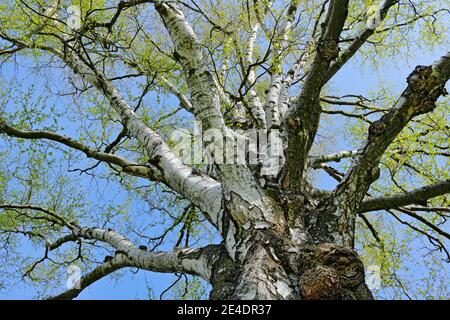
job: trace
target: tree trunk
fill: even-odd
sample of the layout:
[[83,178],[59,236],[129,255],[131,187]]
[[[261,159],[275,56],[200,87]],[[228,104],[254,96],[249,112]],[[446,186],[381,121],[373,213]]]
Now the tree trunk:
[[[337,218],[333,219],[334,206],[330,205],[325,206],[319,202],[315,205],[316,211],[301,212],[298,202],[295,206],[292,201],[287,210],[282,212],[287,218],[285,227],[277,231],[273,228],[255,227],[246,232],[243,228],[235,232],[237,236],[235,250],[245,254],[229,254],[227,243],[224,250],[214,264],[211,281],[213,287],[210,299],[287,299],[292,300],[299,299],[312,300],[335,299],[374,299],[365,282],[365,274],[363,264],[355,251],[343,245],[342,239],[339,235]],[[289,223],[293,207],[296,212],[297,218]],[[324,203],[333,203],[328,200]]]

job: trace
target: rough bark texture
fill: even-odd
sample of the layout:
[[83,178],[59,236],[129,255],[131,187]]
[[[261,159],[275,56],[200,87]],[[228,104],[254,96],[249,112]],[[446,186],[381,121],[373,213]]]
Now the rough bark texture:
[[354,250],[331,243],[307,244],[297,245],[287,238],[268,230],[263,230],[255,234],[246,257],[242,262],[234,261],[225,254],[216,261],[211,280],[213,287],[210,298],[215,299],[295,299],[314,300],[337,299],[374,299],[364,281],[365,275],[363,264]]

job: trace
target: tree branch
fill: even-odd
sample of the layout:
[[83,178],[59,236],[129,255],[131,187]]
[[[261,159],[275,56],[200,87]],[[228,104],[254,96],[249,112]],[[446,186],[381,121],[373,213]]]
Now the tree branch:
[[111,229],[89,228],[81,227],[73,222],[69,222],[60,214],[54,211],[40,206],[16,204],[0,204],[0,209],[8,209],[31,210],[42,212],[47,215],[54,221],[59,224],[68,228],[71,233],[63,236],[53,242],[38,233],[22,232],[18,233],[29,234],[43,238],[46,244],[46,252],[54,250],[58,248],[65,243],[75,241],[81,239],[96,240],[107,244],[114,248],[116,252],[110,261],[106,261],[87,274],[82,278],[78,289],[71,289],[53,298],[55,299],[70,299],[74,298],[85,288],[96,281],[119,269],[126,267],[134,267],[154,272],[173,273],[177,272],[190,274],[202,277],[205,281],[210,281],[213,265],[221,253],[223,245],[209,245],[205,247],[197,249],[186,248],[163,252],[150,252],[136,246],[126,238]]
[[[325,83],[325,76],[332,60],[338,56],[339,50],[338,41],[348,14],[348,0],[334,0],[330,2],[326,19],[323,25],[323,30],[316,51],[317,51],[295,106],[289,109],[284,120],[285,131],[287,134],[288,145],[286,149],[286,165],[288,173],[282,184],[295,191],[299,191],[302,187],[304,170],[307,160],[307,156],[311,147],[318,128],[321,113],[320,98],[320,93],[322,88]],[[286,184],[286,177],[288,181]]]
[[51,132],[39,130],[35,131],[20,130],[8,125],[4,121],[0,120],[0,133],[4,133],[8,136],[34,140],[37,139],[44,139],[57,142],[71,148],[82,152],[89,158],[93,158],[97,160],[117,165],[121,167],[123,172],[135,176],[141,177],[155,181],[160,181],[161,173],[158,168],[154,168],[151,164],[145,165],[132,162],[122,157],[116,155],[95,150],[71,138]]
[[206,67],[205,58],[201,49],[201,46],[194,31],[191,26],[186,20],[184,15],[179,5],[175,3],[160,3],[156,1],[155,7],[171,37],[175,47],[175,58],[181,65],[185,74],[191,97],[194,116],[202,122],[202,129],[206,130],[210,128],[220,129],[224,127],[224,122],[220,107],[220,96],[215,82],[213,76]]
[[[164,252],[149,252],[141,250],[135,247],[124,238],[114,232],[97,229],[87,229],[90,234],[84,234],[83,238],[96,239],[108,242],[118,250],[110,261],[106,261],[82,277],[79,282],[79,286],[68,290],[49,299],[53,300],[70,299],[74,299],[88,286],[102,278],[116,271],[125,267],[135,267],[153,272],[172,273],[185,273],[199,276],[210,282],[212,271],[212,267],[218,256],[221,246],[219,245],[211,245],[198,249],[193,249],[187,248]],[[85,231],[79,230],[81,236]]]
[[282,56],[284,52],[288,47],[289,41],[289,36],[296,13],[298,5],[298,1],[295,0],[290,2],[289,6],[286,12],[283,16],[280,23],[276,27],[274,38],[274,40],[270,74],[271,76],[270,84],[268,90],[265,105],[266,123],[269,130],[273,128],[278,129],[281,123],[281,113],[279,104],[279,100],[281,92],[283,68],[281,61]]
[[[325,82],[327,82],[347,63],[362,46],[366,42],[369,37],[375,33],[376,28],[371,28],[367,27],[356,37],[346,50],[341,53],[336,61],[332,63],[329,69],[326,74],[326,78]],[[384,20],[390,8],[398,2],[398,0],[384,0],[383,4],[380,7],[380,22]]]
[[450,180],[448,180],[443,182],[432,185],[427,186],[405,193],[401,193],[393,195],[368,199],[363,201],[359,207],[358,212],[365,212],[398,208],[398,207],[411,205],[415,204],[419,204],[425,202],[429,199],[446,194],[450,193]]
[[[188,199],[205,213],[208,220],[220,230],[222,221],[221,216],[223,211],[222,206],[221,183],[207,176],[195,173],[174,154],[166,143],[162,141],[161,137],[143,122],[126,102],[113,84],[104,75],[83,59],[81,55],[70,44],[66,36],[60,39],[64,44],[64,51],[55,47],[34,43],[28,43],[0,32],[0,37],[9,42],[32,49],[38,49],[52,53],[66,63],[72,70],[105,95],[111,106],[119,115],[124,126],[131,135],[141,143],[150,159],[149,162],[161,172],[161,181]],[[126,6],[158,2],[161,6],[165,1],[136,1],[127,1]]]
[[86,288],[97,281],[103,278],[116,271],[125,267],[131,267],[130,260],[126,256],[122,254],[118,254],[113,257],[113,259],[98,266],[94,269],[82,277],[75,287],[57,295],[52,297],[49,297],[48,300],[70,300],[75,298]]
[[367,141],[359,153],[353,160],[351,167],[340,184],[335,188],[335,202],[338,203],[335,214],[340,217],[340,224],[345,245],[353,246],[355,214],[372,182],[378,179],[379,172],[378,165],[382,155],[388,147],[402,130],[414,117],[434,110],[436,101],[441,95],[446,94],[445,85],[450,76],[450,52],[430,66],[418,66],[407,79],[408,85],[391,110],[378,120],[371,124]]
[[353,157],[357,155],[358,154],[358,150],[353,150],[349,151],[344,151],[330,154],[326,155],[317,156],[309,157],[308,160],[308,166],[315,168],[319,168],[321,163],[334,162],[339,162],[341,159]]
[[207,176],[199,174],[193,172],[192,168],[186,165],[175,155],[167,144],[162,140],[160,136],[144,123],[136,114],[123,98],[111,82],[103,75],[96,70],[91,70],[81,61],[77,57],[73,51],[63,54],[56,49],[51,50],[62,59],[77,73],[92,84],[105,95],[111,106],[118,114],[122,120],[123,125],[127,128],[128,132],[142,144],[150,158],[149,162],[154,166],[160,169],[162,173],[161,180],[176,191],[180,193],[207,214],[208,220],[215,226],[220,229],[221,221],[222,204],[221,197],[221,184],[215,180]]
[[[219,91],[213,76],[208,69],[205,58],[202,52],[200,43],[192,27],[185,17],[179,5],[175,3],[155,3],[155,7],[169,33],[176,50],[175,55],[183,69],[190,92],[194,115],[201,123],[203,132],[209,129],[219,130],[222,139],[234,140],[237,134],[226,126],[222,115]],[[222,190],[224,194],[225,205],[235,206],[238,199],[231,194],[243,196],[239,201],[242,208],[242,201],[247,203],[246,207],[256,207],[260,209],[256,217],[257,210],[229,210],[230,214],[237,215],[232,218],[241,223],[255,219],[262,221],[267,219],[261,212],[269,212],[268,204],[263,201],[264,195],[259,183],[246,164],[225,164],[214,161],[218,169],[219,178],[222,184]],[[271,217],[276,220],[280,218]]]

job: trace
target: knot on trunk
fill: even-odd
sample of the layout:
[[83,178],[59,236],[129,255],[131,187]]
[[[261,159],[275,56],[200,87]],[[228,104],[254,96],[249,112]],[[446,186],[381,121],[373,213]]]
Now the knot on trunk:
[[413,72],[408,76],[407,81],[410,90],[415,93],[419,93],[423,91],[428,91],[432,89],[434,85],[433,84],[434,81],[432,77],[432,66],[417,66]]
[[330,243],[323,243],[316,246],[309,246],[302,248],[299,258],[299,288],[303,299],[310,300],[337,299],[368,299],[372,298],[364,282],[364,267],[362,262],[354,251],[350,249]]
[[321,265],[315,267],[307,270],[301,277],[299,281],[299,286],[301,290],[301,294],[304,299],[311,300],[336,299],[341,297],[342,287],[340,281],[339,276],[336,271],[332,268]]
[[375,167],[371,167],[373,168],[371,169],[369,178],[371,182],[374,182],[379,179],[380,175],[380,168],[377,166],[373,166]]
[[333,40],[323,40],[319,45],[317,49],[317,51],[325,60],[330,61],[336,59],[339,55],[339,47],[337,42]]
[[287,118],[286,122],[289,127],[296,130],[300,128],[301,126],[301,121],[300,117],[296,116],[292,117]]
[[417,66],[413,72],[407,78],[408,87],[405,95],[412,100],[412,104],[414,107],[413,117],[414,116],[430,112],[435,108],[435,102],[440,95],[446,95],[447,93],[444,85],[436,85],[436,78],[433,74],[433,70],[432,66]]
[[372,123],[369,127],[369,139],[380,136],[385,132],[386,128],[386,117],[384,116],[378,120]]

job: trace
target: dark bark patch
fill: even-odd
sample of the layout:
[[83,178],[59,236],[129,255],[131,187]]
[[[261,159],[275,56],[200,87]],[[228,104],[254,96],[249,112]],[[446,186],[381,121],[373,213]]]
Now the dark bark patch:
[[303,299],[311,300],[336,299],[372,299],[372,295],[364,283],[364,266],[355,251],[332,243],[323,243],[316,246],[310,245],[303,247],[299,259],[299,287]]
[[433,111],[435,107],[435,102],[440,95],[446,95],[447,93],[444,85],[436,86],[436,79],[433,75],[433,66],[417,66],[413,72],[407,78],[408,87],[405,93],[406,97],[411,100],[414,110],[413,116],[424,114]]
[[342,289],[340,281],[339,276],[336,271],[332,268],[320,265],[314,268],[309,269],[304,273],[300,279],[299,284],[302,297],[307,300],[321,300],[340,299],[342,294]]
[[337,42],[333,40],[323,40],[319,45],[317,51],[326,61],[330,61],[336,59],[339,55],[339,47]]
[[234,292],[237,279],[238,275],[241,273],[241,269],[239,265],[234,262],[228,255],[225,250],[220,250],[218,259],[215,262],[213,266],[211,279],[210,281],[212,285],[212,290],[210,293],[210,300],[216,300],[227,299],[231,298]]

